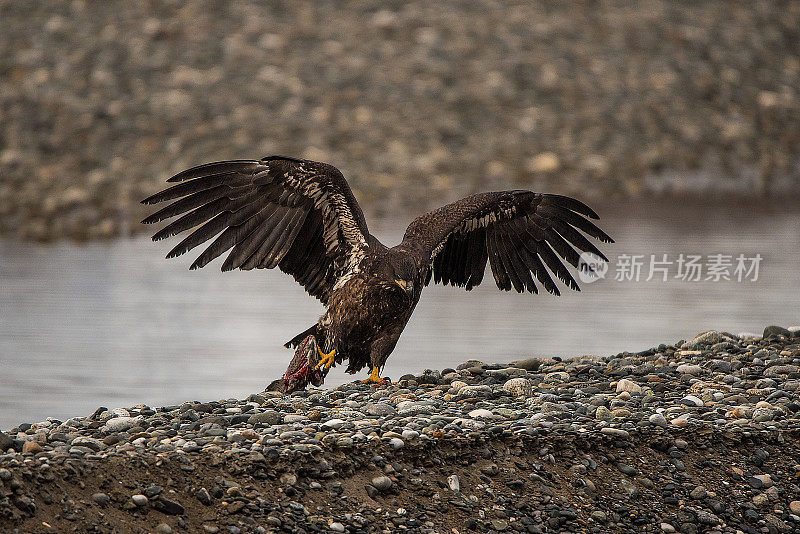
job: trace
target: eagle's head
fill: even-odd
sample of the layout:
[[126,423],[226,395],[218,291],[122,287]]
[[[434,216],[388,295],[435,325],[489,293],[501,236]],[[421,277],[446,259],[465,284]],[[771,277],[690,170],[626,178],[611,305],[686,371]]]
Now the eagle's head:
[[418,276],[418,271],[416,265],[413,260],[409,255],[402,251],[390,249],[381,262],[377,274],[388,287],[397,288],[403,291],[408,298],[413,298],[416,287],[416,280]]

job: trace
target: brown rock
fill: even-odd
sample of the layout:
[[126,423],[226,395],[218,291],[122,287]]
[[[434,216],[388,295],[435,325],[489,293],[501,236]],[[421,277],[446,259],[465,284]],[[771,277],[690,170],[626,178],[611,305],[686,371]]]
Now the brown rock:
[[44,451],[44,449],[38,442],[34,441],[26,441],[23,445],[23,454],[36,454]]

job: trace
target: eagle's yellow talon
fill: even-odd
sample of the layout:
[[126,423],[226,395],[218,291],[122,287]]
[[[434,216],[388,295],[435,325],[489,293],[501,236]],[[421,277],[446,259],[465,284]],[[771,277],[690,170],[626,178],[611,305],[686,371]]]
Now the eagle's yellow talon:
[[336,350],[332,349],[329,353],[325,353],[317,346],[318,352],[321,358],[315,367],[316,370],[324,366],[324,368],[327,372],[335,363],[335,358]]
[[379,371],[380,371],[379,367],[373,367],[370,376],[366,379],[362,380],[361,383],[368,384],[385,384],[386,380],[381,378]]

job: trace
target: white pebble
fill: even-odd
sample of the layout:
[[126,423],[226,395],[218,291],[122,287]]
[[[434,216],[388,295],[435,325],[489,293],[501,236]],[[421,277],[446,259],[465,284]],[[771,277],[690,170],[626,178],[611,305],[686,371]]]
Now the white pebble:
[[346,423],[344,420],[335,418],[327,421],[320,426],[322,426],[327,428],[336,429],[340,428],[342,426]]
[[137,425],[142,419],[141,417],[136,417],[120,416],[107,420],[105,427],[106,430],[112,432],[121,432],[129,429]]
[[630,380],[623,378],[617,382],[616,391],[618,393],[624,392],[633,393],[637,393],[641,394],[642,390],[641,386]]
[[451,490],[456,493],[460,492],[460,481],[458,476],[454,474],[455,475],[450,475],[447,480],[448,481],[448,485]]
[[402,438],[405,440],[411,440],[415,439],[419,436],[419,432],[416,431],[411,429],[404,429],[402,433]]
[[455,381],[454,381],[450,384],[451,388],[457,391],[464,387],[468,384],[462,381],[457,380]]
[[515,397],[530,396],[532,393],[533,389],[530,381],[525,378],[512,378],[504,383],[503,390],[507,393]]
[[682,400],[683,403],[691,406],[700,407],[704,406],[704,402],[699,398],[693,395],[686,395]]
[[691,364],[682,364],[677,366],[676,371],[683,374],[687,374],[695,376],[699,375],[702,371],[702,369],[699,365]]

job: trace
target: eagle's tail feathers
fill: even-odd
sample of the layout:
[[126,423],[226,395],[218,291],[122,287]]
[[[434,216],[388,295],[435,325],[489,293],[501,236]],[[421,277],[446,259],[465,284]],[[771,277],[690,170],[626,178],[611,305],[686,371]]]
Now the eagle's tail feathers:
[[284,344],[284,347],[289,348],[296,348],[307,336],[312,334],[316,336],[316,330],[317,326],[315,323],[314,325],[297,335],[288,342]]

